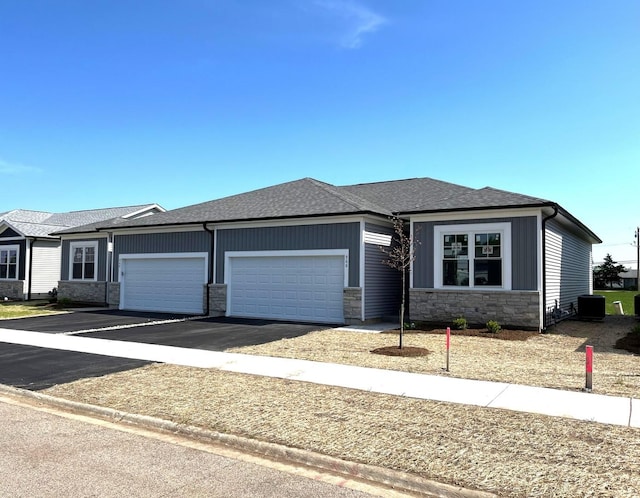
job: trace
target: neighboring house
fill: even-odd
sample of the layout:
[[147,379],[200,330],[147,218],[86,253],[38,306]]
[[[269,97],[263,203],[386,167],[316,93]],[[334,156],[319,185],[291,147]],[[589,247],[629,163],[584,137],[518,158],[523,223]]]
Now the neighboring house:
[[[61,260],[61,247],[60,236],[50,235],[56,231],[89,223],[102,222],[111,218],[134,219],[166,210],[155,204],[58,213],[24,210],[19,209],[0,213],[0,298],[27,299],[46,296],[57,285],[60,278]],[[88,252],[75,255],[85,261],[84,272],[90,272],[92,254]]]
[[[93,296],[108,296],[108,305],[126,309],[334,323],[355,323],[398,315],[400,287],[399,273],[384,265],[380,246],[389,245],[393,232],[390,216],[395,213],[406,220],[408,229],[419,241],[410,277],[410,319],[449,323],[461,315],[473,324],[495,319],[503,325],[544,329],[552,316],[576,306],[578,296],[592,292],[591,246],[601,241],[594,233],[555,202],[489,188],[475,189],[427,178],[403,180],[338,187],[307,178],[158,214],[150,218],[96,224],[60,232],[63,242],[60,295],[94,302]],[[77,247],[94,247],[97,253],[97,270],[91,278],[73,279],[69,261]]]
[[633,290],[637,290],[638,279],[638,271],[633,269],[629,269],[620,273],[619,276],[621,279],[618,284],[613,284],[614,288],[628,289]]

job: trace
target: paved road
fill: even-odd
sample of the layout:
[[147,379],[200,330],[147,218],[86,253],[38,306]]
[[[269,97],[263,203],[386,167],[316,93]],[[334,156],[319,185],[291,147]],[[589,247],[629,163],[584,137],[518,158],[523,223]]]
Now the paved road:
[[8,398],[0,398],[0,496],[25,497],[56,497],[63,496],[86,497],[167,497],[172,496],[197,497],[326,497],[363,498],[369,496],[399,496],[391,491],[378,489],[330,475],[271,462],[264,466],[266,462],[254,456],[241,454],[230,449],[181,440],[173,436],[155,435],[131,428],[124,432],[107,423],[66,414],[62,415],[45,408],[34,408]]

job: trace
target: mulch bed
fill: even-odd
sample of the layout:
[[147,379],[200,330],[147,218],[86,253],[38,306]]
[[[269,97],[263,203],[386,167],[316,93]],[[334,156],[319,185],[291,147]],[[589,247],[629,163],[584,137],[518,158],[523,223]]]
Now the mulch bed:
[[371,350],[371,353],[392,356],[413,357],[417,357],[426,356],[431,353],[427,348],[406,346],[400,348],[397,346],[385,346],[387,347],[382,347]]

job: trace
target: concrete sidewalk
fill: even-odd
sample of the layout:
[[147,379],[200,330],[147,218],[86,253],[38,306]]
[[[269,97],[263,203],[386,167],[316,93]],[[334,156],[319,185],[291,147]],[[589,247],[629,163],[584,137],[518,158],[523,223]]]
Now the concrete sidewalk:
[[639,399],[484,381],[480,381],[328,363],[220,352],[56,334],[0,329],[0,342],[165,363],[204,368],[214,368],[226,371],[289,379],[373,392],[430,400],[512,410],[631,427],[640,428],[640,403]]

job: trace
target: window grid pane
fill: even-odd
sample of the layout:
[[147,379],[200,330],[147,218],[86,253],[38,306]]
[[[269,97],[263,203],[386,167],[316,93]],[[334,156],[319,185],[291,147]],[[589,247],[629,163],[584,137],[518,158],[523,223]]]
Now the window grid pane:
[[[502,248],[502,232],[469,232],[467,233],[450,233],[442,235],[442,285],[446,286],[467,287],[503,287]],[[469,253],[469,244],[471,240],[473,244],[473,257]]]
[[93,245],[77,246],[73,245],[72,248],[71,279],[76,280],[94,280],[96,276],[96,270],[97,248]]

